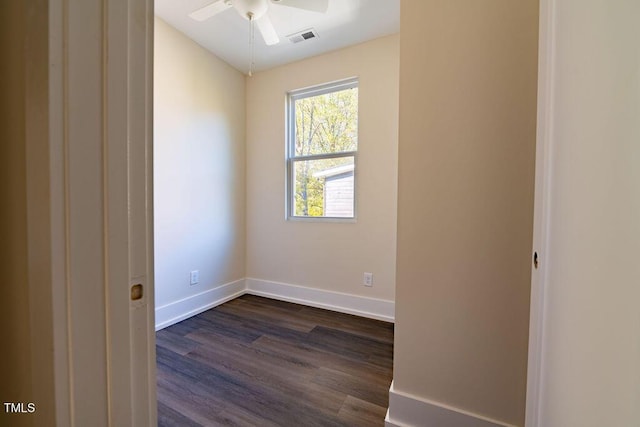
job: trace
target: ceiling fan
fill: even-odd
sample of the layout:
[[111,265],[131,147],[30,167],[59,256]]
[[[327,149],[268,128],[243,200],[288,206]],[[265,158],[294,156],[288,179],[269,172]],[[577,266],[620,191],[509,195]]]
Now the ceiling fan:
[[267,13],[271,4],[279,5],[317,12],[323,13],[327,11],[328,5],[328,0],[219,0],[213,3],[192,12],[188,16],[197,21],[204,21],[228,9],[233,8],[244,18],[255,23],[264,40],[267,45],[274,45],[279,43],[279,38],[271,21]]

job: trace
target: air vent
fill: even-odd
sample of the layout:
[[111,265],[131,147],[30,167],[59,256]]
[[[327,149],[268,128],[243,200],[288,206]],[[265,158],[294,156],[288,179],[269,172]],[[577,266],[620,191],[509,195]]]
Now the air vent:
[[297,43],[308,40],[316,38],[318,38],[318,35],[314,28],[310,28],[312,29],[308,29],[292,34],[288,35],[287,38],[293,43]]

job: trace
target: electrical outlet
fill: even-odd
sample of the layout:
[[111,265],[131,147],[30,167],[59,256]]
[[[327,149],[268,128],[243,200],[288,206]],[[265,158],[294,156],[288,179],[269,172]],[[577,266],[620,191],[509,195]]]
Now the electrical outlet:
[[364,274],[363,281],[364,286],[368,287],[372,287],[373,285],[373,274],[369,272],[365,272]]
[[199,270],[194,270],[190,272],[190,285],[195,285],[199,283]]

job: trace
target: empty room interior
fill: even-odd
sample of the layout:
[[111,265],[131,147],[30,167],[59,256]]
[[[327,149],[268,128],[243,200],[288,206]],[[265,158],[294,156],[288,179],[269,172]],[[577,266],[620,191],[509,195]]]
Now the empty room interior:
[[197,426],[636,427],[640,425],[640,262],[640,119],[640,1],[580,0],[9,0],[0,2],[0,49],[3,53],[0,141],[0,260],[2,264],[0,426]]
[[[454,23],[431,16],[423,40],[454,39],[459,45],[456,52],[434,48],[427,60],[439,64],[418,77],[405,68],[405,81],[400,79],[400,41],[403,35],[400,25],[400,0],[357,1],[211,2],[156,0],[154,28],[154,245],[158,415],[160,424],[332,425],[412,425],[430,410],[447,422],[520,425],[525,412],[536,117],[537,3],[494,6],[511,17],[508,21],[482,7],[473,10],[487,15],[482,20],[468,10]],[[416,152],[399,159],[399,120],[416,120],[413,109],[401,109],[399,92],[414,79],[426,81],[431,109],[419,111],[431,135],[426,146],[419,135],[404,140]],[[419,253],[427,276],[396,268],[412,260]],[[429,282],[407,294],[396,282]],[[472,78],[456,79],[456,72],[469,67],[480,70]],[[457,121],[472,120],[475,133],[471,139]],[[401,319],[395,303],[402,298],[410,308]],[[413,338],[393,326],[404,320],[407,334],[421,332]],[[398,177],[404,174],[405,187],[398,190]],[[411,204],[398,219],[402,203]],[[470,43],[476,32],[485,37]],[[404,238],[404,249],[395,246]]]
[[[210,13],[197,2],[156,1],[154,52],[154,154],[155,288],[159,422],[258,425],[330,424],[383,425],[392,375],[397,201],[399,70],[399,2],[270,2],[263,18],[256,14],[253,38],[250,20],[237,11],[243,2]],[[269,19],[281,40],[268,40],[261,28],[263,19]]]

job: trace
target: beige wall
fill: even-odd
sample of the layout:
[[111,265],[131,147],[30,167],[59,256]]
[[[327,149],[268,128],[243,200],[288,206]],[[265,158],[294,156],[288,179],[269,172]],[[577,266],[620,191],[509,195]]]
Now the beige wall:
[[403,1],[401,13],[402,38],[401,45],[398,233],[394,383],[396,390],[520,426],[524,420],[529,306],[536,110],[538,1],[440,1]]
[[[0,210],[0,256],[2,272],[2,297],[0,301],[0,320],[3,326],[0,333],[0,342],[4,343],[1,362],[0,401],[5,402],[31,401],[33,393],[31,386],[29,296],[27,269],[27,224],[26,179],[25,55],[23,48],[25,37],[24,24],[26,17],[23,5],[15,0],[0,4],[0,50],[3,56],[1,64],[2,99],[0,103],[0,116],[2,120],[0,131],[0,196],[2,206]],[[3,406],[0,410],[0,425],[31,426],[32,416],[6,415]]]
[[[160,307],[229,282],[245,277],[245,80],[243,75],[161,20],[156,18],[155,25],[154,102],[154,192],[156,307]],[[200,270],[200,284],[193,286],[189,285],[189,273],[193,270]]]
[[49,170],[48,135],[48,12],[46,0],[35,0],[28,4],[33,7],[28,12],[25,1],[4,1],[0,6],[0,50],[3,54],[3,60],[0,64],[0,81],[2,97],[0,103],[0,198],[3,202],[0,211],[0,267],[3,274],[2,296],[0,304],[0,321],[4,326],[0,335],[0,342],[4,343],[0,358],[0,402],[31,403],[36,405],[36,412],[28,414],[6,414],[4,406],[0,409],[0,425],[24,426],[35,425],[51,425],[54,421],[54,400],[52,345],[52,316],[50,280],[49,198],[48,175]]
[[[395,35],[255,74],[247,83],[247,277],[388,300],[394,300],[395,278],[395,260],[398,88],[399,37]],[[359,77],[359,143],[356,197],[358,220],[354,223],[304,222],[285,220],[285,99],[288,91],[354,76]],[[361,284],[364,271],[374,273],[374,287],[366,288]]]

